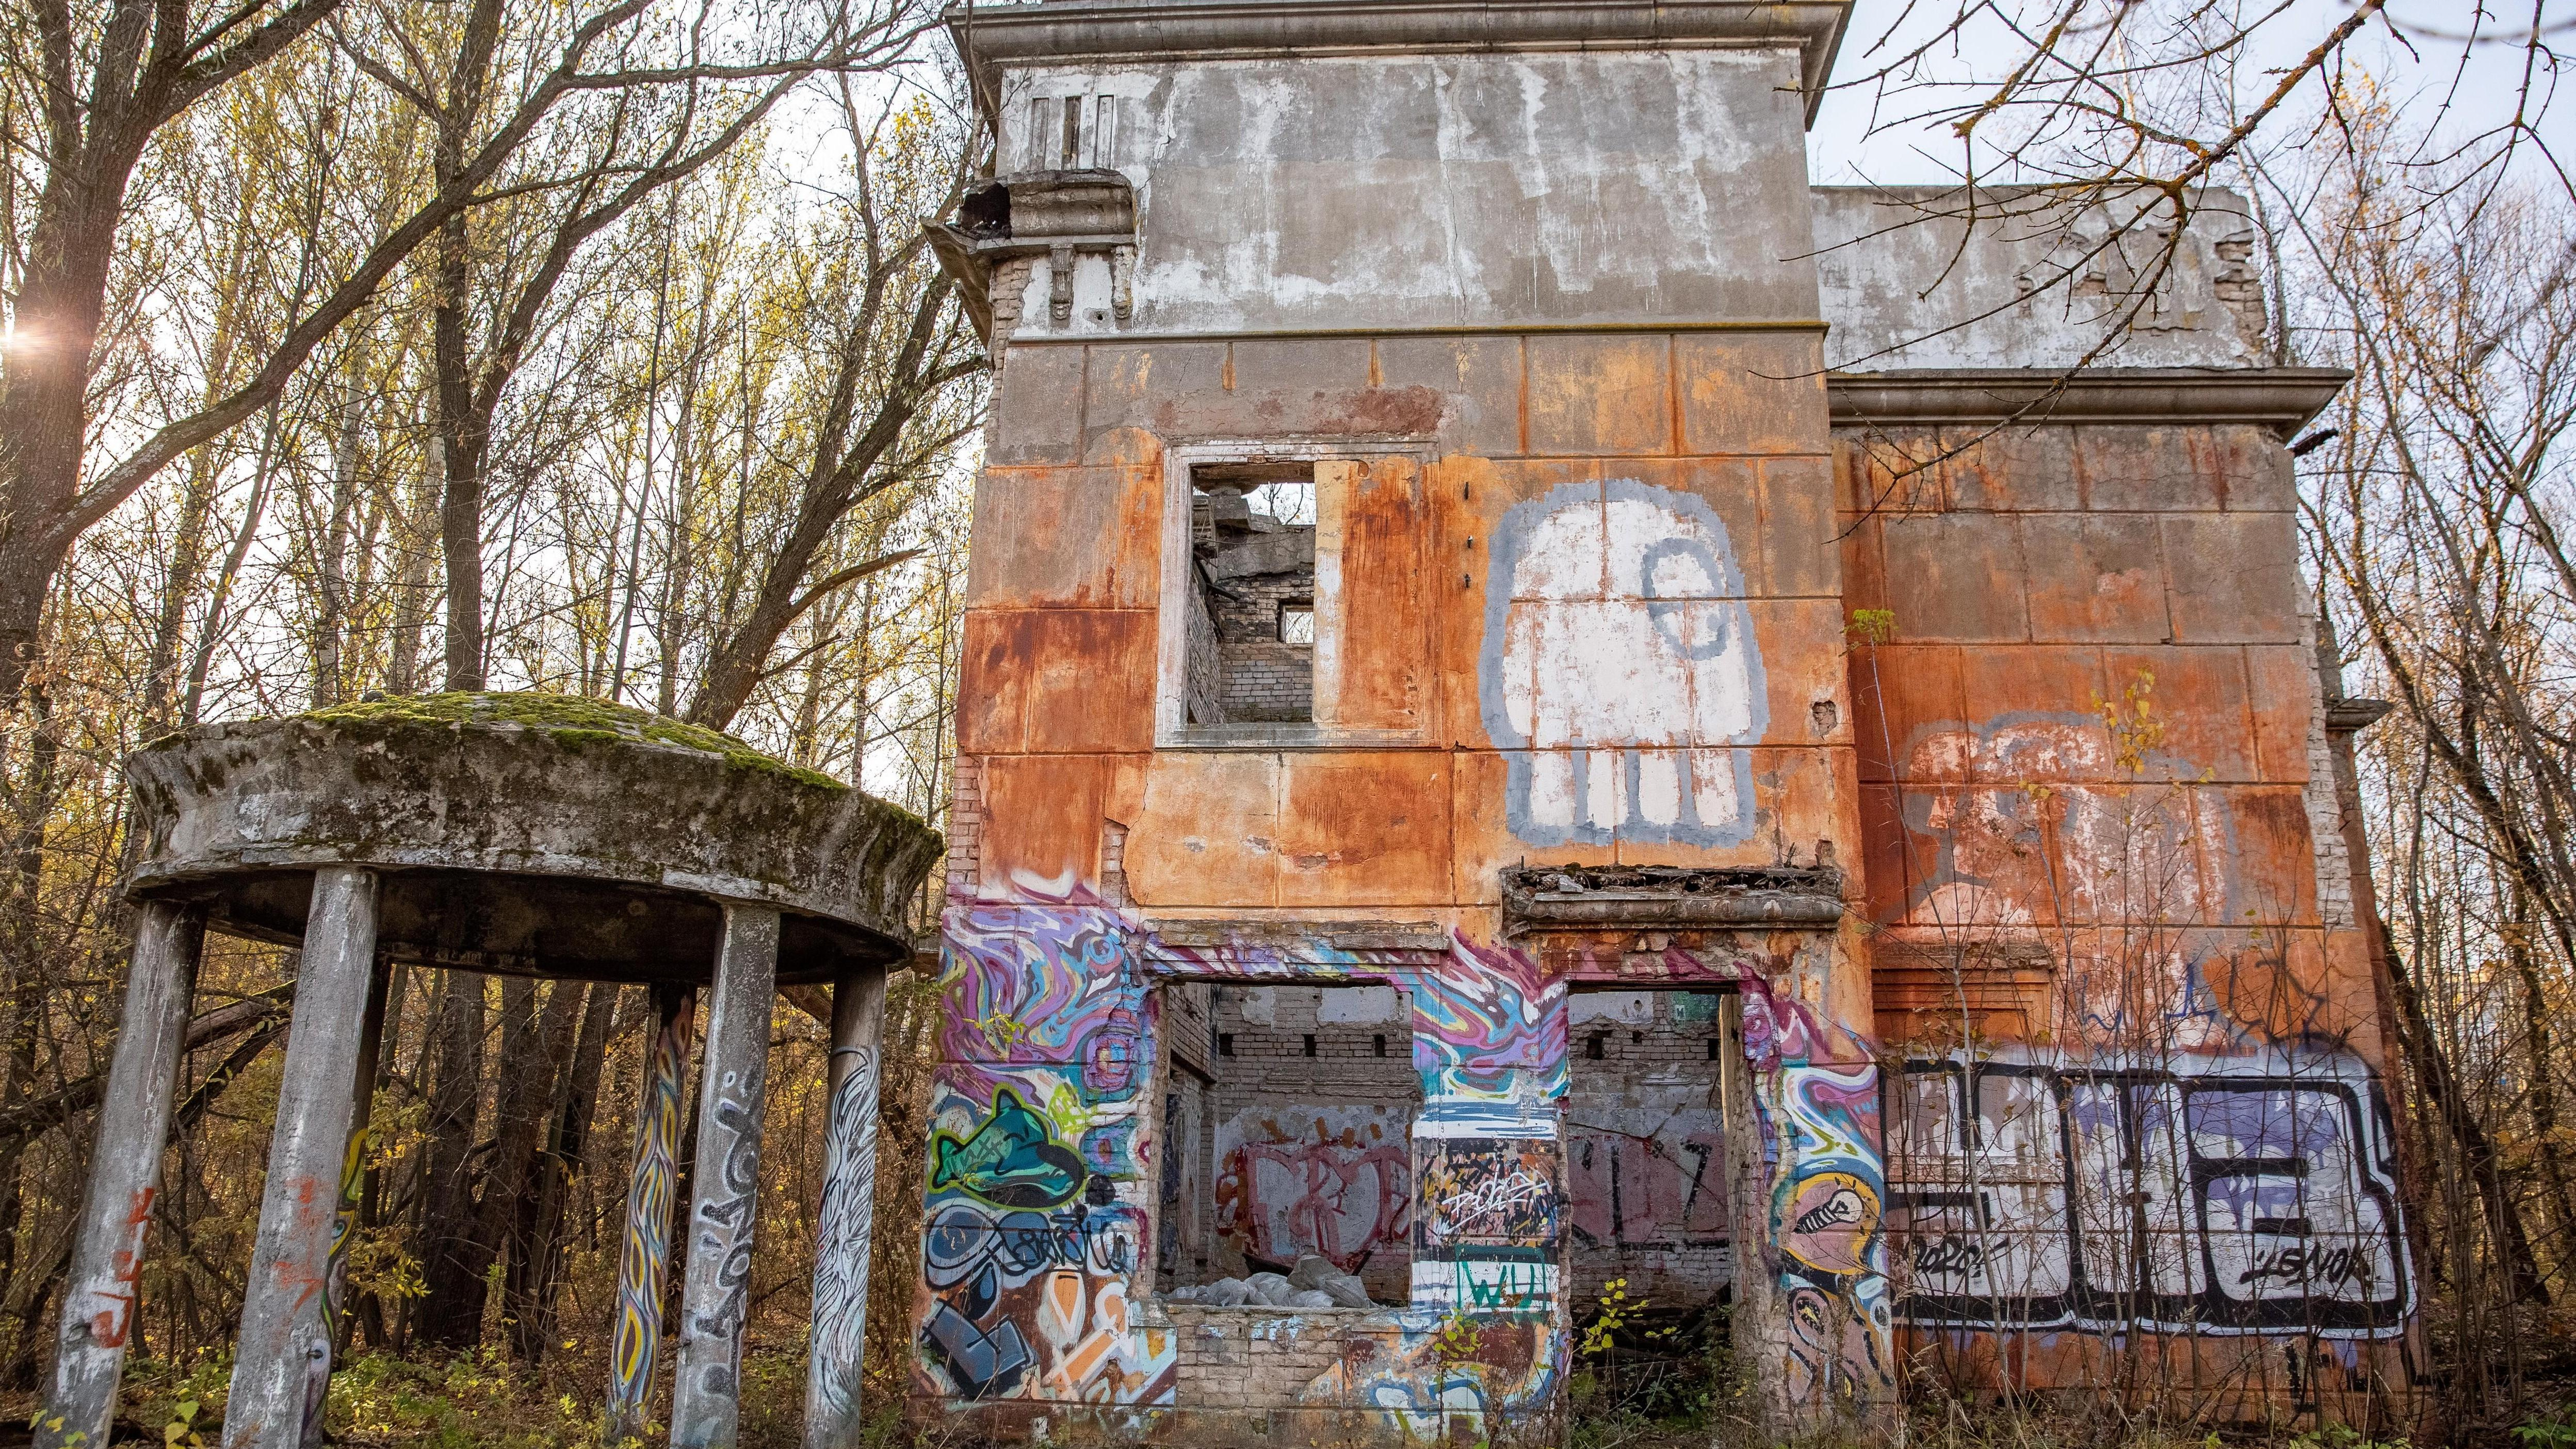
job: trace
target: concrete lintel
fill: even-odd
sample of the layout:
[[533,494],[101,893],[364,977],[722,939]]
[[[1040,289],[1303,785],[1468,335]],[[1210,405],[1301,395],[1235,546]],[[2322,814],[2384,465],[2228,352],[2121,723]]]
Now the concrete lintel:
[[951,7],[944,16],[959,51],[976,74],[978,100],[999,94],[997,71],[1007,65],[1129,60],[1159,62],[1289,55],[1694,48],[1797,49],[1808,124],[1812,125],[1850,10],[1842,0],[1663,0],[1552,0],[1548,3],[1499,6],[1465,0],[1237,0],[1233,3],[1166,3],[1162,0],[1063,0],[1048,4],[993,8]]
[[1291,962],[1321,946],[1333,951],[1365,951],[1445,953],[1451,946],[1447,932],[1436,923],[1424,921],[1300,921],[1265,918],[1180,918],[1148,920],[1150,959],[1156,946],[1180,950],[1229,952],[1238,950],[1273,955]]
[[2352,374],[2333,368],[2202,369],[2156,368],[2148,369],[2085,369],[2069,373],[2043,369],[1936,369],[1833,373],[1827,376],[1832,421],[1836,426],[1974,424],[2180,424],[2251,423],[2266,427],[2285,440],[2330,403]]
[[1671,927],[1720,926],[1831,927],[1842,918],[1841,873],[1831,868],[1715,869],[1584,867],[1513,867],[1502,874],[1506,935],[1540,927]]

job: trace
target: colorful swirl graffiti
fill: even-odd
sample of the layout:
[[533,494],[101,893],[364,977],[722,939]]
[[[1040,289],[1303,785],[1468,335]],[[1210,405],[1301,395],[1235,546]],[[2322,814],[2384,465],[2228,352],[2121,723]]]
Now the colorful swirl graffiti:
[[[1386,1315],[1403,1329],[1313,1382],[1308,1400],[1376,1408],[1403,1431],[1542,1403],[1561,1379],[1570,1346],[1560,1264],[1567,1211],[1559,1117],[1568,1082],[1566,982],[1524,951],[1452,934],[1445,949],[1341,949],[1319,940],[1179,947],[1096,901],[952,903],[943,922],[948,1015],[935,1087],[917,1347],[922,1392],[960,1401],[1035,1400],[1156,1408],[1177,1402],[1172,1332],[1143,1323],[1134,1305],[1152,1183],[1143,1083],[1155,1055],[1153,979],[1394,983],[1408,995],[1422,1102],[1411,1123],[1409,1174],[1381,1147],[1324,1133],[1312,1145],[1330,1161],[1282,1156],[1312,1134],[1235,1137],[1217,1191],[1234,1193],[1226,1230],[1316,1246],[1344,1264],[1398,1216],[1383,1194],[1401,1181],[1411,1241],[1410,1309]],[[1769,1262],[1790,1322],[1789,1390],[1801,1398],[1875,1402],[1892,1392],[1876,1077],[1865,1043],[1747,981],[1744,1035],[1769,1186]],[[1248,1204],[1277,1197],[1278,1222],[1247,1218]]]

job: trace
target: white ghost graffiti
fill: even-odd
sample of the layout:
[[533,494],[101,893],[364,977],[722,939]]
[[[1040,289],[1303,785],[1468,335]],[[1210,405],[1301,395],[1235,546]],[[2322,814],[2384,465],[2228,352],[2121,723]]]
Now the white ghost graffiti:
[[1749,756],[1733,746],[1756,739],[1767,721],[1760,660],[1727,531],[1703,500],[1630,480],[1566,485],[1508,512],[1492,557],[1481,685],[1485,728],[1512,754],[1508,809],[1515,834],[1539,846],[1624,839],[1725,845],[1749,837],[1753,819]]

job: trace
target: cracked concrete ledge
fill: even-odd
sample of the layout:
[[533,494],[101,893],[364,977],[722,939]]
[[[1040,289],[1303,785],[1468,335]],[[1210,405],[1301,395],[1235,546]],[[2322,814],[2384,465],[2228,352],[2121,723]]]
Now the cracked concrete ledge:
[[1867,423],[1908,425],[2013,422],[2026,425],[2253,423],[2285,439],[2326,406],[2349,379],[2348,371],[2326,368],[2226,369],[2179,368],[2091,369],[2070,373],[2044,369],[1977,369],[1973,368],[1838,372],[1827,376],[1832,422],[1839,426]]
[[1055,0],[1045,4],[949,8],[944,17],[958,49],[984,86],[993,87],[1001,64],[1115,59],[1169,62],[1224,57],[1515,50],[1527,51],[1713,47],[1797,49],[1807,122],[1812,125],[1850,10],[1841,0],[1561,0],[1543,6],[1495,7],[1478,0],[1253,0],[1249,3],[1172,4],[1165,0]]
[[1517,866],[1502,872],[1506,934],[1542,927],[1834,926],[1843,916],[1842,873],[1831,866],[1698,869],[1664,867],[1566,866]]

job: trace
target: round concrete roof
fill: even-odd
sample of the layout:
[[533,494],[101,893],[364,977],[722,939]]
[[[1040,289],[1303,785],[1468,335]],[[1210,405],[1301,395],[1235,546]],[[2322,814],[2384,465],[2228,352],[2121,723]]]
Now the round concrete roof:
[[906,909],[944,849],[939,836],[911,814],[820,774],[763,756],[732,737],[629,708],[560,695],[493,693],[401,697],[286,717],[206,726],[151,743],[126,760],[143,841],[127,890],[138,897],[203,900],[217,929],[282,942],[300,941],[313,872],[327,864],[382,870],[380,948],[391,958],[475,970],[622,981],[704,980],[715,958],[723,901],[769,903],[784,912],[779,980],[826,981],[847,965],[908,959]]

